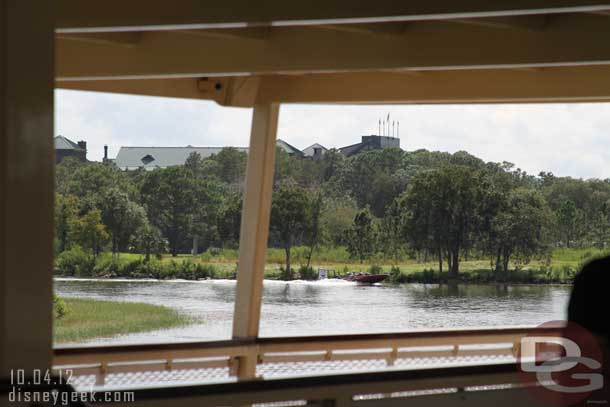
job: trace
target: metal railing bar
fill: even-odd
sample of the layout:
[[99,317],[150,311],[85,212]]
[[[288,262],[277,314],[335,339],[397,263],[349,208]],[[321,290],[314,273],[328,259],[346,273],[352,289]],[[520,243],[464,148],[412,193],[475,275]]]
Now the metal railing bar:
[[190,386],[169,386],[160,388],[132,389],[138,404],[172,399],[174,403],[204,401],[210,404],[218,404],[237,405],[245,403],[264,402],[292,399],[332,399],[350,394],[361,394],[364,389],[370,389],[372,393],[384,393],[441,388],[462,388],[480,385],[496,385],[518,382],[516,367],[514,363],[488,365],[448,367],[429,369],[405,370],[387,370],[371,372],[327,375],[281,379],[262,379]]

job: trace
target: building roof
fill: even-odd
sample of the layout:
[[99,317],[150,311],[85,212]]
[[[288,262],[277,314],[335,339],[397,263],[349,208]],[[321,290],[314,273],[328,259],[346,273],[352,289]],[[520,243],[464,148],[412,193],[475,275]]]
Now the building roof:
[[[121,147],[115,159],[115,163],[118,168],[125,170],[133,170],[141,168],[152,170],[156,168],[164,168],[172,166],[183,165],[191,153],[198,153],[203,158],[207,158],[220,152],[224,147],[195,147],[191,146],[181,147],[156,147]],[[288,153],[301,156],[304,154],[300,150],[280,139],[277,139],[277,146]],[[239,151],[248,152],[248,147],[233,147]]]
[[359,142],[361,143],[358,143],[343,147],[339,148],[339,152],[343,154],[348,157],[357,154],[362,151],[365,147],[367,147],[368,143],[364,142]]
[[293,154],[299,156],[303,156],[303,152],[297,148],[291,145],[283,140],[279,139],[277,139],[276,143],[277,147],[278,147],[284,151],[289,154]]
[[[223,147],[199,147],[187,146],[185,147],[121,147],[115,160],[117,167],[124,170],[132,170],[140,168],[151,169],[160,168],[164,168],[172,166],[183,165],[191,153],[197,153],[203,158],[207,158],[222,151]],[[237,147],[236,150],[247,152],[247,148],[243,147]]]
[[70,150],[85,151],[77,144],[63,136],[59,135],[54,138],[54,142],[55,150]]
[[318,143],[315,143],[311,145],[302,150],[304,156],[309,157],[313,156],[316,148],[319,148],[323,150],[321,151],[328,151],[328,149],[322,145]]
[[343,154],[348,157],[358,154],[363,151],[369,149],[381,149],[393,147],[400,148],[400,142],[398,138],[385,136],[371,135],[366,136],[362,136],[360,144],[358,143],[339,148],[339,151]]

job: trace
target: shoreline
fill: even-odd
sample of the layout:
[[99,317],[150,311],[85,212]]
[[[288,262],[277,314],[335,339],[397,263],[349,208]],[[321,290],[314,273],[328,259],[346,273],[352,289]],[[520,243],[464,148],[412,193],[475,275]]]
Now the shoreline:
[[180,311],[170,307],[140,302],[117,301],[65,296],[59,296],[65,307],[65,313],[61,316],[54,315],[54,331],[53,340],[55,345],[64,344],[75,344],[97,339],[110,338],[125,334],[150,332],[158,330],[164,330],[192,324],[196,320]]
[[[111,277],[76,277],[54,276],[52,280],[63,282],[78,281],[89,282],[132,282],[185,283],[206,283],[210,282],[225,283],[236,283],[237,279],[213,278],[196,280],[178,279],[131,278]],[[502,282],[456,281],[456,285],[476,285],[495,286],[499,285],[520,286],[532,286],[537,287],[541,286],[558,287],[571,287],[572,283],[548,283],[542,282],[538,283]],[[348,286],[359,285],[358,283],[341,279],[305,280],[296,279],[292,280],[287,280],[271,279],[265,278],[263,281],[267,283],[288,284],[318,284],[339,283]],[[389,282],[373,284],[372,287],[389,286],[393,287],[410,284],[427,285],[435,285],[439,286],[446,285],[450,285],[447,281],[441,282],[422,282],[412,281],[414,282],[394,283]],[[359,286],[367,287],[366,283]]]

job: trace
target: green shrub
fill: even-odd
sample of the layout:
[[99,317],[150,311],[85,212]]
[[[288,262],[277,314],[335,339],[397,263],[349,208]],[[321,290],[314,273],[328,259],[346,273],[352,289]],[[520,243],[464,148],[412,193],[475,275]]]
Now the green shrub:
[[79,277],[84,276],[93,276],[95,265],[95,258],[87,253],[79,246],[73,246],[72,248],[61,253],[57,257],[55,263],[56,269],[60,274],[68,276],[75,276]]
[[112,256],[99,256],[94,267],[93,272],[95,276],[110,277],[115,277],[119,275],[120,263]]
[[428,284],[437,283],[441,282],[441,274],[436,272],[434,269],[425,269],[420,272],[415,272],[410,274],[405,278],[405,282],[421,283]]
[[382,274],[383,272],[383,268],[379,265],[373,264],[368,268],[368,272],[371,274]]
[[142,259],[129,260],[119,265],[119,274],[121,277],[132,278],[140,278],[149,277],[148,273],[146,273],[144,268],[145,264],[144,259],[140,258]]
[[217,275],[217,270],[213,265],[207,264],[195,263],[190,260],[179,262],[173,260],[169,263],[161,264],[159,270],[154,270],[154,272],[147,272],[151,277],[167,279],[199,280],[213,278]]
[[390,272],[390,281],[391,283],[400,284],[404,283],[407,281],[406,277],[402,272],[398,266],[392,266]]
[[196,266],[195,273],[196,279],[209,279],[213,278],[217,275],[217,271],[215,267],[213,265],[207,264],[197,264]]
[[280,267],[280,272],[279,279],[281,280],[288,281],[293,280],[294,276],[294,269],[291,268],[290,271],[287,271],[284,267]]
[[214,247],[210,247],[208,250],[208,251],[212,256],[217,257],[221,255],[222,251],[222,249]]
[[300,279],[305,280],[317,280],[318,278],[318,273],[310,266],[306,266],[304,265],[299,268],[298,274],[299,272]]
[[67,306],[64,300],[56,295],[54,293],[53,296],[53,310],[54,318],[58,319],[63,317],[68,314],[69,311]]

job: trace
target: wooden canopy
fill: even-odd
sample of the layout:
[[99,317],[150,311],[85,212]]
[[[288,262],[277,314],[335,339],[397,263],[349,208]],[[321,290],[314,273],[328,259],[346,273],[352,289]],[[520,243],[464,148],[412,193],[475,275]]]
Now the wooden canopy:
[[608,100],[610,91],[610,2],[585,0],[482,0],[466,1],[434,0],[423,2],[385,0],[367,1],[342,0],[297,2],[277,0],[258,1],[238,0],[214,1],[182,0],[170,3],[162,0],[98,1],[60,0],[56,30],[56,86],[60,88],[214,100],[223,105],[251,107],[258,100],[289,103],[449,103],[595,101]]

